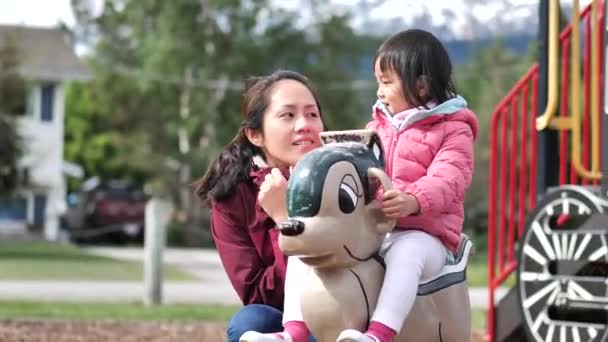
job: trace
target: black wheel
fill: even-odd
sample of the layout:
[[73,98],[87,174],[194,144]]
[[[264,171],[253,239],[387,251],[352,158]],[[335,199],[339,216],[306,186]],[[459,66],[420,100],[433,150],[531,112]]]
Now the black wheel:
[[548,194],[529,215],[526,224],[526,230],[522,239],[517,270],[517,288],[526,331],[529,339],[536,342],[565,341],[608,341],[608,216],[603,215],[607,203],[585,188],[573,186],[566,186]]

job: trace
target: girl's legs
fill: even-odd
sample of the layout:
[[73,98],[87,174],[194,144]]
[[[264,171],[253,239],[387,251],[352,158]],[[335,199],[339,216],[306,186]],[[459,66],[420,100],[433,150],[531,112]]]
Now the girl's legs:
[[420,280],[431,277],[440,272],[445,262],[446,252],[444,247],[439,239],[425,232],[412,230],[392,232],[386,239],[384,257],[387,268],[377,305],[371,320],[370,326],[365,335],[356,331],[346,330],[337,341],[390,341],[401,329],[405,320],[415,301]]
[[439,239],[422,231],[405,231],[393,233],[389,238],[392,245],[388,247],[385,257],[387,268],[378,303],[372,319],[388,326],[395,331],[400,330],[415,301],[420,280],[434,276],[440,272],[445,263],[446,253],[445,248]]

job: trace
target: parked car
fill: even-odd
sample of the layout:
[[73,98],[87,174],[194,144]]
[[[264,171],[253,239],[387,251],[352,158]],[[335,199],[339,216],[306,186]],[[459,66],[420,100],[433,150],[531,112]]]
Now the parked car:
[[99,242],[103,241],[120,242],[143,242],[145,219],[145,209],[147,197],[141,189],[121,180],[100,181],[97,177],[85,181],[80,190],[76,193],[69,194],[67,200],[68,208],[62,219],[62,224],[73,242]]

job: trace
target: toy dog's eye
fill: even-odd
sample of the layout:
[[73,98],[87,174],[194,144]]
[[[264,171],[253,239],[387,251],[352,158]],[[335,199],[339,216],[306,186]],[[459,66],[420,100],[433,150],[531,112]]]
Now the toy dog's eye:
[[339,190],[339,206],[341,211],[347,214],[351,213],[355,210],[358,201],[358,197],[355,191],[352,187],[345,183],[341,183]]

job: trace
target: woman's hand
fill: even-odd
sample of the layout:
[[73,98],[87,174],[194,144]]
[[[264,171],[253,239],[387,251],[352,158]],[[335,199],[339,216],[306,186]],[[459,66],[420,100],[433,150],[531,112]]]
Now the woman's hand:
[[266,175],[263,183],[261,184],[258,196],[258,200],[261,206],[268,215],[270,217],[277,223],[285,220],[288,218],[286,202],[287,181],[278,168],[273,168],[270,173]]
[[384,192],[381,198],[381,204],[383,213],[389,218],[396,219],[418,213],[420,209],[419,203],[415,196],[408,193],[405,193],[399,190],[394,189]]

